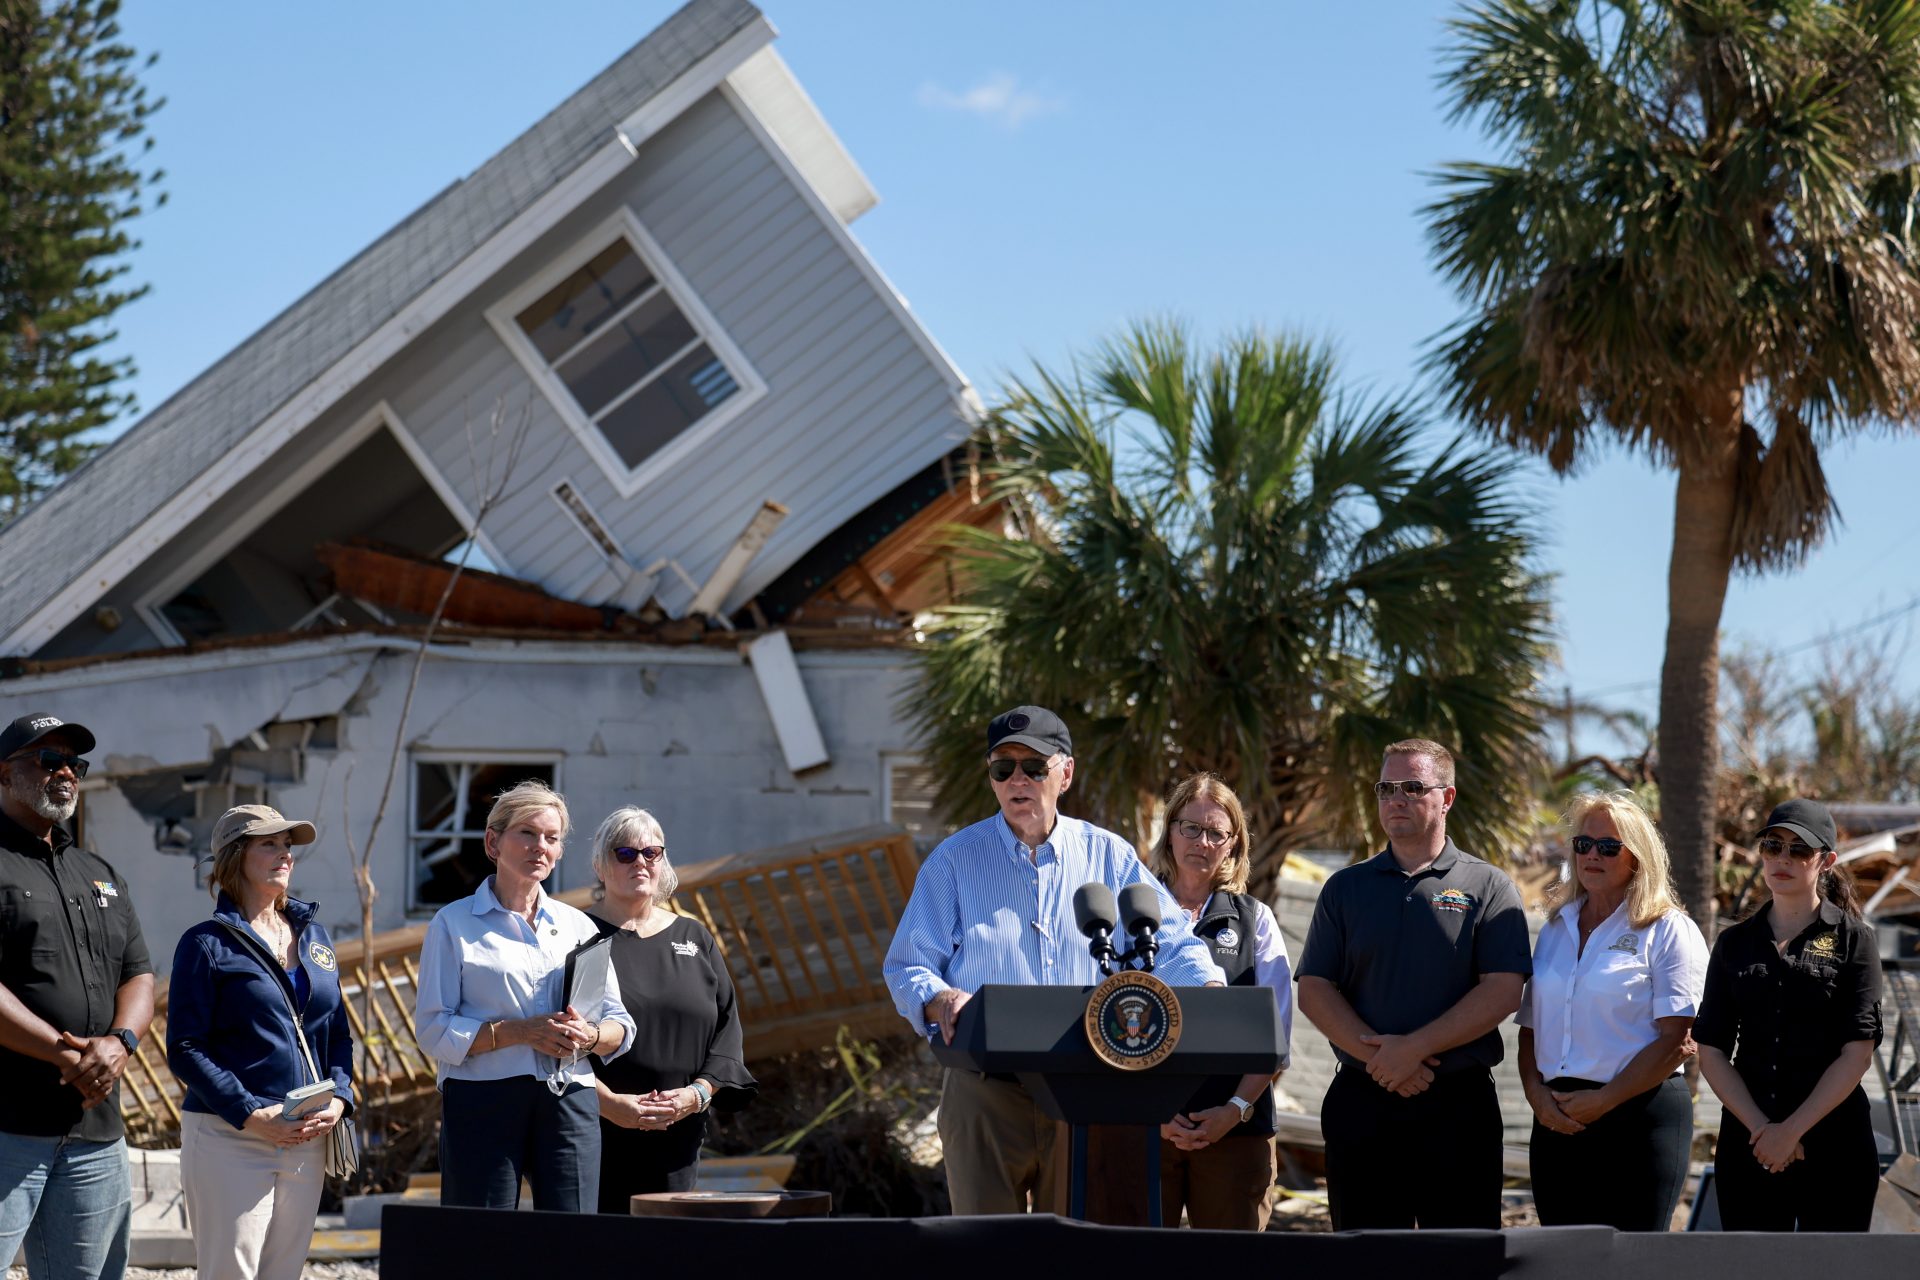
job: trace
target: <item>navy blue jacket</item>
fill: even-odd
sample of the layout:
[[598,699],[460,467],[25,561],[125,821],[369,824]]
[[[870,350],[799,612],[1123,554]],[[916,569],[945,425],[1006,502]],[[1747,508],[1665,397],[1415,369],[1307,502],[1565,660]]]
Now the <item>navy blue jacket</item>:
[[[287,1093],[312,1082],[288,1006],[293,984],[259,946],[258,952],[242,943],[221,922],[247,928],[233,901],[222,892],[213,918],[189,929],[177,944],[169,987],[167,1041],[169,1067],[186,1088],[185,1110],[219,1115],[238,1130],[253,1111],[283,1102]],[[308,1043],[321,1070],[331,1075],[337,1095],[352,1109],[352,1039],[330,937],[316,917],[316,905],[288,897],[285,911],[295,932],[295,954],[306,971],[312,990],[303,1015]]]

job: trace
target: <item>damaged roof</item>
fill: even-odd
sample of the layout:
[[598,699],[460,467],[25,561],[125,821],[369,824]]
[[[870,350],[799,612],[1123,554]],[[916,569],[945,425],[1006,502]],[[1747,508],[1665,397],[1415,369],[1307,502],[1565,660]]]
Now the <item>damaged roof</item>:
[[478,169],[434,197],[128,430],[0,532],[0,638],[12,637],[71,584],[98,573],[99,563],[214,462],[236,449],[251,431],[315,382],[616,137],[616,123],[633,115],[726,42],[765,19],[749,0],[694,0]]

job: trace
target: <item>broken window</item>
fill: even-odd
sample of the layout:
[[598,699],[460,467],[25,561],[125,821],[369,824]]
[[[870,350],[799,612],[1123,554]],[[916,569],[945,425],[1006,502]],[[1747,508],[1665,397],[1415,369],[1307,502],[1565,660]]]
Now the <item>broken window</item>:
[[556,786],[557,763],[554,759],[489,760],[415,755],[413,762],[412,827],[410,833],[413,909],[434,909],[470,895],[493,870],[483,848],[486,816],[498,795],[521,782],[532,780]]
[[630,470],[741,391],[738,379],[656,273],[647,266],[629,239],[622,235],[513,317],[515,325],[558,379],[586,419]]
[[916,847],[923,856],[942,839],[956,831],[957,827],[939,820],[936,809],[937,785],[933,770],[917,756],[890,755],[882,757],[885,777],[887,821],[903,828],[913,837]]

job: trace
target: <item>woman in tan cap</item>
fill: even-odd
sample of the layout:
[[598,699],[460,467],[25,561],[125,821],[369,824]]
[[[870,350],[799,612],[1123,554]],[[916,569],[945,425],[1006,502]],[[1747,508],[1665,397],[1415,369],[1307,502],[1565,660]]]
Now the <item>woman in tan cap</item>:
[[324,1181],[328,1142],[320,1141],[352,1108],[352,1042],[331,942],[314,905],[288,895],[295,848],[316,840],[313,823],[287,819],[267,805],[230,808],[216,824],[210,888],[217,902],[213,918],[188,930],[176,949],[169,990],[168,1064],[186,1087],[182,1121],[182,1178],[201,1280],[296,1280],[304,1265]]

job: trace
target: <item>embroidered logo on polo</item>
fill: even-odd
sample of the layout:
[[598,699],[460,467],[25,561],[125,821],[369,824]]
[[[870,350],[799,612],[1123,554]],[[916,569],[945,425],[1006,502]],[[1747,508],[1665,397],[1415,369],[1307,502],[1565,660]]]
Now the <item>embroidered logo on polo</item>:
[[1838,953],[1838,939],[1831,931],[1809,939],[1804,948],[1805,955],[1823,958],[1835,958]]
[[309,959],[316,965],[328,972],[334,971],[336,967],[336,960],[334,952],[322,943],[316,941],[310,944],[308,952]]
[[1629,932],[1621,935],[1609,946],[1608,950],[1633,955],[1638,953],[1638,939],[1636,934]]
[[1472,908],[1473,900],[1469,895],[1458,889],[1449,888],[1431,898],[1431,905],[1438,910],[1464,913]]
[[1173,989],[1157,976],[1127,969],[1109,977],[1092,992],[1084,1017],[1085,1030],[1096,1055],[1111,1066],[1128,1071],[1148,1069],[1158,1065],[1173,1051],[1181,1035],[1181,1008]]
[[698,954],[698,943],[691,941],[675,941],[670,944],[676,954],[685,957],[691,957]]
[[113,882],[104,880],[96,880],[92,882],[98,895],[102,897],[119,897],[119,892]]
[[1240,938],[1235,928],[1230,924],[1221,929],[1215,937],[1215,943],[1218,948],[1226,950],[1237,948]]

